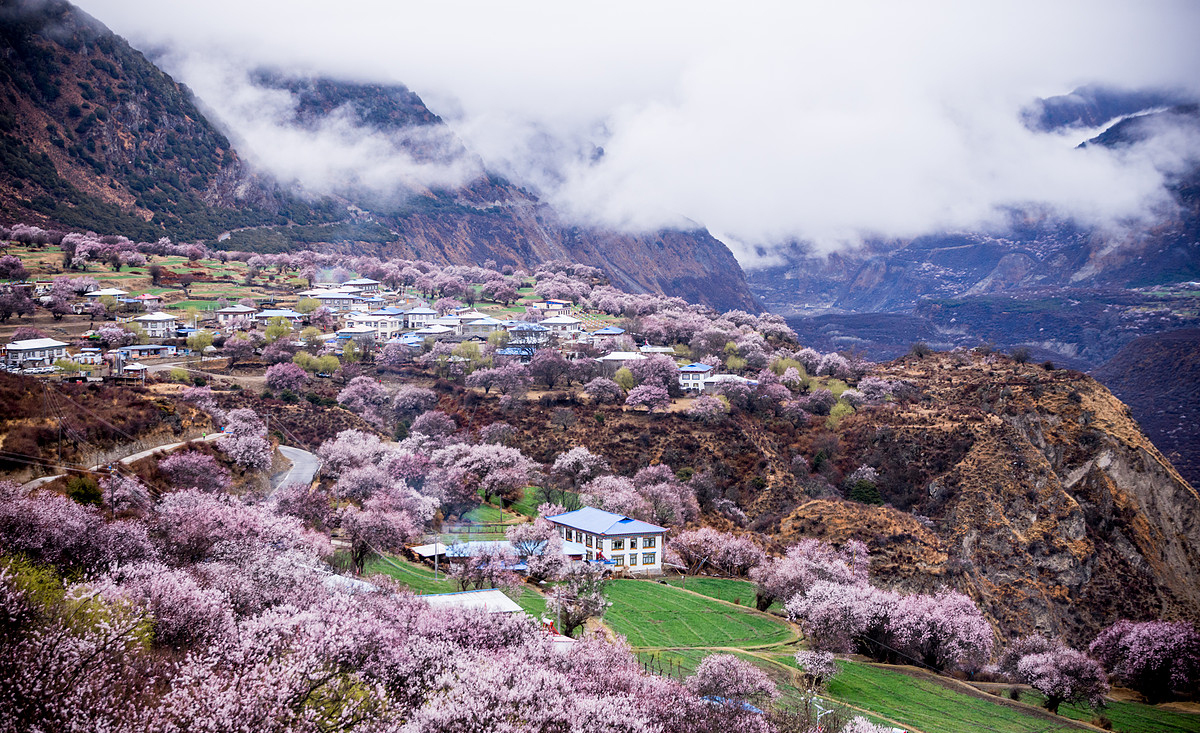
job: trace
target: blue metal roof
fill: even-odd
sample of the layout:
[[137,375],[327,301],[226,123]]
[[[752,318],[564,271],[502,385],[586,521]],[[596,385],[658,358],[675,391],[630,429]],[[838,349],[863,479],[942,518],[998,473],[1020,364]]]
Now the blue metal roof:
[[710,365],[699,363],[693,363],[679,368],[679,372],[706,372],[710,371],[714,368]]
[[596,330],[592,335],[599,335],[603,336],[608,335],[620,335],[626,332],[623,328],[613,326],[609,326]]
[[591,507],[584,507],[578,510],[545,518],[555,523],[593,534],[610,535],[619,535],[657,533],[667,532],[666,528]]
[[515,331],[534,331],[538,332],[550,330],[545,327],[535,323],[521,322],[510,327],[510,330]]

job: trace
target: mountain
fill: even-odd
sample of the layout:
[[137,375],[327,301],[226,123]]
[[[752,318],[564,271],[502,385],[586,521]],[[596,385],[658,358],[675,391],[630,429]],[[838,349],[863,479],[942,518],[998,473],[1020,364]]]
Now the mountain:
[[1068,94],[1036,100],[1022,111],[1022,119],[1028,129],[1044,132],[1056,131],[1065,129],[1096,128],[1110,123],[1119,118],[1151,110],[1173,107],[1193,101],[1189,95],[1180,91],[1155,89],[1133,90],[1114,88],[1098,85],[1087,85],[1076,89]]
[[8,101],[0,115],[0,219],[125,235],[137,239],[203,240],[229,248],[268,251],[305,247],[416,257],[453,264],[475,264],[488,260],[529,268],[549,260],[563,259],[601,267],[618,287],[637,292],[661,292],[724,309],[760,310],[736,261],[726,246],[700,227],[629,234],[569,223],[533,194],[490,174],[415,93],[403,87],[293,77],[260,70],[254,82],[290,95],[295,102],[293,125],[317,127],[334,118],[364,132],[384,135],[416,163],[466,159],[478,172],[464,185],[444,189],[402,184],[382,193],[377,187],[347,185],[327,195],[316,195],[247,166],[220,127],[206,117],[193,94],[93,18],[61,0],[1,0],[0,5],[0,94]]
[[1122,347],[1114,357],[1092,372],[1092,376],[1103,383],[1119,398],[1129,406],[1131,413],[1152,440],[1171,460],[1181,474],[1195,486],[1200,484],[1200,442],[1196,438],[1197,427],[1200,423],[1200,329],[1182,329],[1138,338]]
[[[1118,236],[1095,231],[1033,207],[1009,212],[1007,225],[994,231],[934,233],[906,240],[872,240],[855,249],[819,257],[798,243],[782,253],[783,264],[748,272],[752,288],[768,309],[791,316],[790,323],[799,331],[833,331],[843,343],[879,358],[896,357],[902,344],[878,334],[868,319],[850,319],[849,314],[886,313],[917,317],[926,340],[948,348],[990,342],[1005,346],[1029,345],[1043,356],[1091,369],[1112,357],[1123,344],[1148,333],[1200,325],[1193,289],[1185,284],[1200,278],[1200,166],[1189,163],[1167,173],[1167,186],[1175,204],[1151,223],[1135,226]],[[1054,127],[1113,122],[1105,131],[1083,144],[1121,150],[1143,144],[1183,146],[1200,137],[1200,107],[1187,103],[1161,110],[1158,105],[1177,99],[1162,93],[1115,95],[1078,92],[1067,99],[1047,100],[1030,124]],[[807,323],[819,315],[824,323]]]
[[329,214],[277,191],[271,182],[247,172],[227,139],[197,109],[190,93],[96,20],[63,1],[0,3],[0,94],[7,100],[0,118],[0,215],[9,220],[90,229],[149,240],[167,235],[181,239],[211,238],[225,229],[271,223],[320,221]]

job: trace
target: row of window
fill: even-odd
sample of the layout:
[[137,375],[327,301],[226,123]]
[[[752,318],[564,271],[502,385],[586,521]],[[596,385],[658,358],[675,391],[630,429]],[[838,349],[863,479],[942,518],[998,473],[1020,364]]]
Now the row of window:
[[[581,542],[587,547],[603,548],[603,538],[575,530],[564,529],[563,534],[565,540]],[[611,550],[625,550],[626,538],[611,538]],[[655,548],[657,544],[657,538],[652,536],[642,538],[641,548]],[[629,549],[638,549],[638,537],[628,538]]]
[[[656,553],[642,553],[642,565],[655,565]],[[626,556],[622,555],[617,555],[612,558],[615,562],[616,566],[621,567],[625,566]],[[632,553],[628,555],[628,563],[630,567],[637,566],[637,553]]]

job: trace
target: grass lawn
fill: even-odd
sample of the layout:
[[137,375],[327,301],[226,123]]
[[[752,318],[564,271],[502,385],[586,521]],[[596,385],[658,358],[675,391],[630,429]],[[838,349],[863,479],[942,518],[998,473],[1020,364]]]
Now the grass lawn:
[[1049,720],[1025,711],[963,693],[928,679],[906,675],[900,672],[851,661],[838,661],[840,672],[828,686],[828,697],[844,703],[869,710],[910,725],[928,733],[960,733],[964,731],[991,731],[997,733],[1054,733],[1079,729],[1067,723]]
[[[459,591],[457,584],[446,579],[443,573],[439,573],[440,577],[435,580],[433,571],[425,566],[396,557],[382,558],[373,555],[366,563],[364,570],[365,577],[375,574],[387,575],[418,594],[454,593]],[[525,586],[516,601],[526,612],[535,618],[545,615],[546,601],[543,595]]]
[[749,647],[783,643],[795,638],[792,629],[782,622],[748,610],[743,610],[651,581],[619,579],[609,583],[607,594],[612,605],[604,615],[604,622],[615,632],[625,636],[632,647]]
[[419,594],[455,592],[459,590],[456,584],[446,579],[444,573],[439,573],[439,577],[435,580],[433,570],[421,565],[401,558],[391,557],[386,559],[373,555],[367,561],[364,568],[364,576],[368,577],[374,574],[381,574],[389,576]]
[[[1103,711],[1093,711],[1086,707],[1075,705],[1061,705],[1058,714],[1077,720],[1089,722],[1102,715],[1112,721],[1112,730],[1121,733],[1195,733],[1200,730],[1200,714],[1191,714],[1162,709],[1155,706],[1132,702],[1109,702]],[[1044,699],[1039,693],[1029,691],[1022,693],[1021,700],[1031,704],[1041,705]]]
[[[748,607],[754,608],[756,595],[754,583],[744,580],[725,578],[695,577],[677,578],[666,579],[668,584],[675,587],[681,587],[693,592]],[[774,602],[769,610],[782,610],[782,604]]]

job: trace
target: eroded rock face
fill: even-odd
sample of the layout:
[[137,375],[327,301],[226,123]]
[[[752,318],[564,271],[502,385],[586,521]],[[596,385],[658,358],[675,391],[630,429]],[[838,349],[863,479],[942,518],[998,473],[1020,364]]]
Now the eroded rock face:
[[[884,500],[933,521],[932,537],[915,535],[902,542],[882,541],[871,525],[890,509],[859,508],[858,529],[820,529],[821,523],[852,525],[845,517],[812,505],[800,505],[784,524],[836,537],[857,535],[882,550],[872,567],[881,582],[909,588],[945,582],[973,595],[1006,635],[1037,630],[1062,634],[1080,644],[1117,618],[1196,617],[1200,611],[1200,497],[1139,430],[1125,406],[1094,380],[1078,373],[971,357],[938,356],[888,364],[885,376],[908,378],[920,386],[925,398],[912,405],[861,413],[847,420],[842,437],[846,463],[863,460],[879,467]],[[918,572],[897,559],[913,553]],[[896,520],[891,531],[894,538],[901,524]]]

